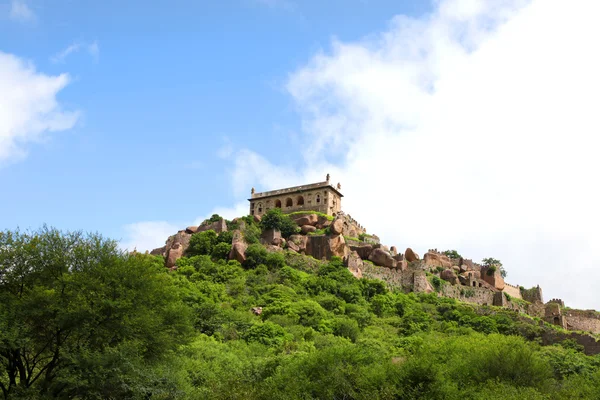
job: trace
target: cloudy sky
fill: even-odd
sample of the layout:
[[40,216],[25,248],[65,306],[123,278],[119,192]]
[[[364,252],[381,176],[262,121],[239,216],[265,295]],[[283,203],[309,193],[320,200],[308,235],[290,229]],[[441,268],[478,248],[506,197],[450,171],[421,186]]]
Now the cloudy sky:
[[600,54],[598,50],[600,3],[595,0],[447,0],[422,1],[350,0],[310,1],[284,0],[228,0],[210,5],[189,1],[126,2],[66,1],[0,0],[0,229],[35,228],[44,223],[66,229],[96,231],[121,240],[124,248],[150,249],[162,245],[168,235],[215,212],[231,218],[247,213],[247,198],[252,186],[259,191],[323,180],[326,172],[343,185],[343,209],[391,246],[411,247],[421,254],[431,248],[456,250],[477,262],[487,256],[502,260],[511,283],[528,287],[541,285],[545,299],[562,298],[572,307],[600,309],[600,229],[599,150],[600,118]]

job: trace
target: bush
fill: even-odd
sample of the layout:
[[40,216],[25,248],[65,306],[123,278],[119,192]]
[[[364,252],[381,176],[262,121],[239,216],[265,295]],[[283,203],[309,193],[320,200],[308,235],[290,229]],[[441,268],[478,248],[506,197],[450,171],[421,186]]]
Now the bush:
[[233,239],[233,231],[231,230],[227,231],[224,231],[219,234],[217,240],[218,243],[224,243],[231,244]]
[[446,255],[448,258],[453,259],[459,259],[463,257],[455,250],[445,250],[442,254]]
[[268,254],[266,250],[262,245],[258,244],[252,244],[247,247],[246,253],[246,260],[244,266],[252,269],[257,267],[258,265],[265,264]]
[[282,213],[281,209],[275,208],[268,211],[263,216],[260,224],[263,230],[270,229],[274,229],[279,230],[284,238],[287,238],[292,235],[299,232],[299,228],[293,220],[289,216]]
[[213,248],[211,255],[214,260],[225,259],[227,259],[232,247],[232,245],[228,243],[217,243]]
[[211,255],[213,248],[217,243],[217,235],[215,231],[211,230],[206,231],[193,234],[190,239],[189,246],[186,252],[186,256],[207,255]]

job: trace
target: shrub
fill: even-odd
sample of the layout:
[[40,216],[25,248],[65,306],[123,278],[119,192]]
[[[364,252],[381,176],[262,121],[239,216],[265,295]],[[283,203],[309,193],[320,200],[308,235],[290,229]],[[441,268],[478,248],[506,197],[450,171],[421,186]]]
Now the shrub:
[[265,264],[268,254],[266,250],[262,245],[258,244],[252,244],[247,247],[246,253],[246,260],[244,266],[248,268],[256,268],[258,265]]
[[279,230],[284,238],[287,238],[292,235],[299,232],[299,228],[293,220],[289,216],[282,213],[281,209],[275,208],[268,211],[263,216],[260,224],[263,230],[270,229],[275,229]]
[[217,242],[217,235],[215,231],[211,230],[206,231],[193,234],[190,239],[189,246],[185,254],[189,256],[204,255],[210,255],[212,252],[214,246]]
[[442,254],[446,255],[448,258],[453,259],[459,259],[463,257],[455,250],[445,250]]
[[229,243],[225,243],[221,242],[223,243],[218,243],[214,246],[212,250],[211,255],[214,260],[223,259],[227,259],[228,256],[231,250],[232,245]]
[[233,233],[230,229],[229,231],[224,231],[219,234],[217,240],[218,243],[224,243],[231,244],[233,239]]
[[487,274],[491,276],[492,275],[494,274],[497,269],[499,269],[502,277],[506,278],[507,274],[506,270],[503,267],[501,261],[490,257],[491,258],[484,258],[482,261],[482,265],[489,268]]

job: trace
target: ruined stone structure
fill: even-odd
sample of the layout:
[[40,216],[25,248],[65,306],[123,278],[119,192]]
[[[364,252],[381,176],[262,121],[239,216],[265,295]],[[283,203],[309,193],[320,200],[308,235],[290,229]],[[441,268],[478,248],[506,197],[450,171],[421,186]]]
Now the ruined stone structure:
[[340,191],[342,186],[338,183],[335,187],[330,184],[330,177],[327,173],[326,181],[317,183],[263,192],[257,193],[253,188],[251,192],[250,205],[250,215],[256,216],[260,217],[272,208],[280,208],[284,213],[288,213],[300,211],[314,211],[334,216],[341,211],[341,200],[343,196]]

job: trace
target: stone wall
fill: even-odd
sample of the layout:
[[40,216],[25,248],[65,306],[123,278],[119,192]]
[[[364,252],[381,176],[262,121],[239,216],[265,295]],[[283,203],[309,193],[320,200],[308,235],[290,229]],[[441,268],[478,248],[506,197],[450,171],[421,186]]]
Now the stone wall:
[[519,299],[523,299],[522,295],[521,294],[520,288],[517,286],[512,285],[505,282],[505,286],[503,290],[504,293],[508,293],[511,297]]
[[563,313],[566,319],[567,323],[567,329],[572,330],[589,331],[595,333],[600,333],[600,314],[592,310],[564,310]]
[[585,354],[590,355],[600,354],[600,343],[593,337],[589,335],[584,334],[572,333],[560,333],[555,331],[547,330],[542,335],[542,345],[550,345],[559,343],[565,340],[570,339],[575,340],[579,344],[583,346]]
[[441,292],[443,296],[454,298],[464,302],[482,305],[494,305],[494,291],[486,288],[461,286],[461,285],[454,286],[452,285],[442,285]]

